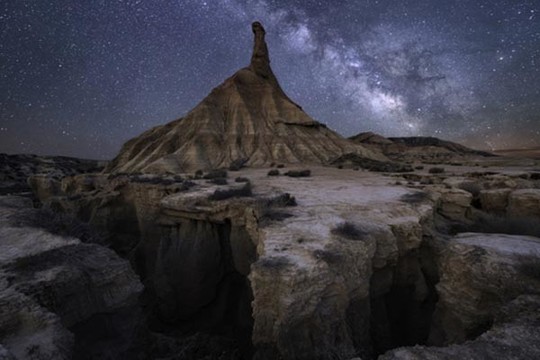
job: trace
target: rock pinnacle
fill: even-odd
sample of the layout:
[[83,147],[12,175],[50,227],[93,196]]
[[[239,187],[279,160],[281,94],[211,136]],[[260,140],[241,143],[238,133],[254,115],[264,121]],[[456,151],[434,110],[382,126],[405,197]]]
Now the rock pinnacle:
[[250,67],[256,74],[266,78],[274,77],[273,73],[270,67],[270,62],[268,50],[265,38],[266,33],[264,28],[260,22],[252,22],[252,30],[254,34],[254,45],[253,52],[251,60]]

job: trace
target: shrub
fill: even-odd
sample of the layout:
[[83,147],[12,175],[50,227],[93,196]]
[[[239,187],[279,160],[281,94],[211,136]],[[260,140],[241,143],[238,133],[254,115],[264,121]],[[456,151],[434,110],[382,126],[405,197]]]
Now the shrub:
[[267,206],[284,207],[293,206],[297,206],[297,203],[295,197],[290,195],[289,193],[286,193],[279,195],[269,199],[267,199]]
[[362,229],[356,224],[347,221],[337,225],[336,227],[331,230],[332,234],[340,236],[350,240],[363,240],[368,233]]
[[433,174],[437,174],[444,173],[445,171],[445,169],[440,167],[433,167],[429,169],[429,173]]
[[248,178],[244,177],[237,177],[235,180],[236,183],[246,183],[250,181]]
[[311,170],[307,170],[307,169],[305,170],[291,170],[285,173],[286,176],[293,177],[310,177],[311,175]]
[[220,169],[215,169],[210,171],[202,177],[205,179],[226,178],[227,178],[228,175],[226,170]]
[[416,166],[415,169],[418,170],[423,170],[424,168],[424,166]]
[[201,178],[203,175],[203,171],[201,170],[197,170],[194,175],[195,175],[195,178]]
[[278,164],[277,167],[278,169],[283,168],[286,166],[283,164]]
[[230,171],[238,171],[242,168],[243,168],[245,164],[248,160],[247,158],[242,158],[234,160],[230,165],[229,168]]
[[218,185],[227,185],[228,183],[227,179],[225,178],[216,178],[209,180],[206,182]]
[[274,209],[277,207],[289,207],[297,205],[295,198],[288,193],[286,193],[272,198],[266,199],[261,199],[258,204],[258,209],[261,226],[264,226],[273,221],[282,221],[293,216],[293,215],[285,211]]
[[267,173],[267,176],[279,176],[280,174],[279,170],[275,169],[271,170]]
[[277,210],[273,209],[269,208],[271,209],[268,209],[262,214],[260,219],[263,225],[267,223],[267,222],[278,221],[282,221],[288,218],[293,217],[293,215],[287,212]]
[[253,195],[251,185],[248,181],[244,186],[240,188],[218,189],[211,195],[207,198],[210,200],[214,200],[218,201],[227,199],[235,197],[249,197]]
[[403,202],[410,204],[416,204],[421,203],[430,199],[429,195],[428,193],[419,191],[420,192],[409,193],[405,194],[400,197],[400,201]]

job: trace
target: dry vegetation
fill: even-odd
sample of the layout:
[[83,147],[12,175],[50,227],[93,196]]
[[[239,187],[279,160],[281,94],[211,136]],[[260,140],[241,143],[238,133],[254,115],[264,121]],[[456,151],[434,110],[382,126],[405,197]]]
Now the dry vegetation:
[[331,230],[332,234],[345,238],[349,240],[364,240],[368,232],[364,229],[362,229],[360,225],[347,221],[342,223],[341,223]]
[[245,185],[240,188],[218,189],[211,195],[207,199],[212,200],[219,201],[229,199],[235,197],[249,197],[253,196],[251,185],[248,181]]
[[305,170],[291,170],[285,173],[286,176],[293,177],[310,177],[311,175],[311,170],[307,169]]

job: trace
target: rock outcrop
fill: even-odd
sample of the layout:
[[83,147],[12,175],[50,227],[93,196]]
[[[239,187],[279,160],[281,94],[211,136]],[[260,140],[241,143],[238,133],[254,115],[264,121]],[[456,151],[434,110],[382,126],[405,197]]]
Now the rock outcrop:
[[124,144],[119,154],[106,168],[106,172],[176,173],[224,167],[237,163],[253,166],[269,165],[274,162],[285,163],[324,164],[346,153],[353,153],[372,159],[387,160],[382,154],[364,148],[347,140],[310,117],[284,93],[271,69],[264,29],[257,21],[253,26],[255,42],[250,66],[240,70],[212,91],[208,96],[183,118],[149,130]]
[[537,325],[540,321],[540,296],[528,295],[522,295],[500,309],[500,311],[496,314],[493,327],[476,339],[459,344],[443,347],[435,347],[419,346],[395,349],[378,358],[380,360],[436,360],[471,359],[500,359],[517,360],[536,359],[540,357],[540,332]]
[[521,189],[512,192],[509,196],[508,201],[508,205],[507,212],[510,216],[519,217],[529,217],[536,218],[540,220],[540,189]]
[[395,161],[403,161],[412,162],[416,161],[434,163],[443,163],[460,161],[467,158],[482,157],[491,157],[495,155],[488,152],[471,149],[462,145],[452,142],[443,140],[433,137],[394,137],[386,138],[380,135],[370,132],[365,132],[349,138],[354,142],[375,151],[381,151],[389,158]]
[[488,157],[495,156],[494,154],[484,151],[477,150],[466,147],[460,144],[440,139],[433,137],[390,137],[389,140],[395,143],[402,144],[412,148],[418,147],[422,148],[427,147],[431,147],[442,148],[454,153],[467,155],[471,155],[488,156]]
[[436,290],[440,298],[434,314],[429,343],[436,346],[419,346],[395,349],[383,355],[378,359],[387,360],[454,359],[458,358],[475,359],[532,359],[540,357],[540,331],[537,326],[540,319],[540,238],[524,236],[514,236],[498,234],[483,234],[463,233],[450,240],[442,252],[440,267],[441,278]]
[[51,178],[58,180],[66,176],[70,176],[83,173],[98,172],[103,170],[106,162],[102,161],[81,159],[59,156],[42,156],[22,154],[16,154],[12,155],[6,154],[0,154],[0,195],[11,194],[15,194],[32,191],[32,184],[27,183],[28,177],[34,175],[45,175]]
[[460,189],[453,188],[449,189],[438,189],[437,191],[440,195],[438,210],[438,212],[446,218],[451,220],[465,222],[471,207],[471,203],[473,196],[468,192]]
[[17,359],[75,359],[119,358],[126,355],[134,345],[141,319],[137,298],[143,289],[141,284],[127,262],[105,247],[93,244],[85,244],[76,238],[55,235],[38,227],[25,225],[29,219],[37,215],[38,210],[32,209],[30,200],[18,197],[0,197],[0,204],[0,291],[0,344],[3,349]]
[[508,205],[508,197],[512,190],[510,189],[504,188],[502,189],[498,189],[482,190],[479,194],[480,204],[483,210],[487,212],[498,214],[504,214]]
[[441,280],[437,287],[439,296],[431,338],[432,343],[441,345],[463,342],[468,339],[476,337],[491,327],[495,315],[503,305],[522,294],[539,294],[540,284],[538,269],[540,258],[540,239],[535,237],[497,234],[464,233],[457,236],[451,240],[442,257],[440,270]]

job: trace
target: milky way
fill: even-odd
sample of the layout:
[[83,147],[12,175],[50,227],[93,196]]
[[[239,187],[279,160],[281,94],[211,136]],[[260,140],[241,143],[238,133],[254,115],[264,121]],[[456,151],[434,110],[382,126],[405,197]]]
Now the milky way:
[[252,45],[251,22],[258,19],[265,25],[273,69],[286,93],[314,118],[347,137],[366,130],[389,136],[427,135],[457,141],[480,149],[540,146],[540,4],[536,1],[412,1],[368,0],[306,1],[177,0],[173,1],[58,0],[54,1],[4,1],[0,8],[0,152],[54,154],[107,159],[115,155],[123,142],[149,128],[181,117],[225,79],[248,64]]

